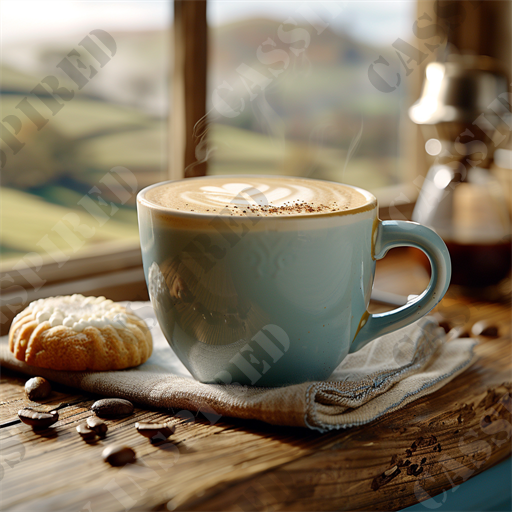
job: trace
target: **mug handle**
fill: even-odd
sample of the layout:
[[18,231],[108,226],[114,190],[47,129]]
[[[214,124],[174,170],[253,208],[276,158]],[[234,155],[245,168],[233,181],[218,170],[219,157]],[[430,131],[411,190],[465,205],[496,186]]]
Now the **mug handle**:
[[391,311],[379,314],[373,314],[365,313],[361,325],[352,342],[349,353],[355,352],[377,337],[394,331],[412,323],[425,315],[437,305],[446,293],[450,282],[451,274],[451,262],[448,250],[443,240],[432,230],[415,222],[391,220],[385,221],[379,221],[374,253],[376,260],[383,258],[391,248],[404,246],[418,248],[426,254],[431,264],[431,280],[423,293],[405,305]]

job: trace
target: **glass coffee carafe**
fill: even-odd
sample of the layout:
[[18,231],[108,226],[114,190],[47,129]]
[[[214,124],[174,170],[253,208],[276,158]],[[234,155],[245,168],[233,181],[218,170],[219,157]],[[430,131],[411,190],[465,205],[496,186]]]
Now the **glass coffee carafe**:
[[413,220],[433,228],[445,241],[452,259],[452,283],[465,286],[480,287],[497,284],[509,273],[512,263],[511,229],[510,214],[503,187],[495,178],[490,170],[495,148],[506,142],[511,128],[511,119],[507,77],[490,58],[457,55],[449,57],[445,63],[436,62],[428,65],[422,95],[409,111],[411,119],[421,126],[426,139],[425,148],[434,161],[426,177],[413,213]]

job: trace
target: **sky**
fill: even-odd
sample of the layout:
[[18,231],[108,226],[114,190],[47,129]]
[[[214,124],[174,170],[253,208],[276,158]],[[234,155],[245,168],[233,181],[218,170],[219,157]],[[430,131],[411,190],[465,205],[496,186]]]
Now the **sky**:
[[395,1],[381,0],[373,1],[369,0],[329,1],[329,3],[339,8],[340,13],[333,18],[329,11],[322,6],[320,1],[303,1],[291,0],[287,1],[263,0],[256,1],[234,0],[209,0],[210,4],[208,21],[212,25],[220,25],[228,22],[251,17],[270,17],[282,22],[292,15],[299,21],[302,16],[294,14],[303,6],[308,7],[321,16],[331,27],[350,34],[357,39],[374,44],[390,44],[395,41],[397,37],[412,36],[412,26],[416,18],[416,0],[401,0]]
[[[93,28],[102,28],[108,31],[165,29],[172,21],[172,10],[170,0],[99,1],[95,0],[2,0],[0,23],[0,41],[3,47],[14,43],[55,39],[55,33],[64,38],[89,31]],[[371,44],[390,44],[398,37],[410,37],[412,25],[415,19],[416,0],[406,0],[390,1],[386,0],[368,1],[364,0],[330,1],[340,8],[340,13],[333,18],[319,1],[281,0],[209,0],[208,23],[213,26],[253,17],[269,17],[283,22],[290,16],[298,17],[296,11],[301,7],[309,7],[324,18],[332,28],[349,33],[355,38]]]

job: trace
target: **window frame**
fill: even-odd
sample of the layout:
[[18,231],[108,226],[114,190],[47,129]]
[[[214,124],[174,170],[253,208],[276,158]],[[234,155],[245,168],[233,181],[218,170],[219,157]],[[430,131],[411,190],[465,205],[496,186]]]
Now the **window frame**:
[[[147,292],[143,276],[141,254],[138,242],[112,248],[94,248],[91,252],[71,259],[65,263],[65,269],[54,261],[48,259],[39,267],[19,264],[10,269],[0,268],[0,290],[3,298],[0,307],[1,329],[3,334],[14,316],[31,301],[47,296],[71,293],[78,293],[107,295],[116,300],[147,300]],[[169,179],[180,179],[184,177],[184,170],[195,162],[194,126],[206,113],[207,75],[207,0],[174,0],[174,39],[175,63],[172,75],[172,99],[173,113],[169,121],[169,135],[173,150],[169,157]],[[419,188],[408,183],[399,186],[381,190],[377,194],[380,202],[380,218],[410,218]],[[406,165],[414,166],[420,175],[425,175],[427,168],[422,138],[418,127],[408,124],[402,135],[407,147]],[[411,77],[410,104],[419,97],[424,71],[429,59],[420,65],[415,74]],[[417,17],[428,12],[436,22],[432,0],[417,0]],[[192,176],[207,175],[207,164],[194,165]],[[485,8],[486,1],[480,7]]]
[[[2,302],[0,306],[0,318],[9,320],[1,322],[1,334],[5,334],[6,327],[15,315],[30,302],[47,296],[78,293],[93,295],[106,295],[117,300],[147,300],[140,248],[138,244],[125,244],[121,247],[94,247],[91,252],[71,258],[63,265],[46,256],[38,268],[22,261],[7,269],[0,267],[0,290],[2,294]],[[194,128],[197,122],[206,115],[208,30],[207,21],[207,0],[172,0],[174,8],[174,66],[172,72],[172,89],[170,102],[173,113],[169,120],[169,147],[173,148],[169,155],[168,178],[173,180],[193,176],[207,175],[207,162],[197,165],[195,155]],[[390,216],[389,204],[392,197],[403,197],[401,187],[380,191],[382,205],[381,214],[385,219]],[[409,202],[402,202],[394,207],[393,213],[400,211],[405,217],[411,209]],[[192,172],[184,172],[191,164],[195,164]],[[411,189],[406,196],[411,197]]]

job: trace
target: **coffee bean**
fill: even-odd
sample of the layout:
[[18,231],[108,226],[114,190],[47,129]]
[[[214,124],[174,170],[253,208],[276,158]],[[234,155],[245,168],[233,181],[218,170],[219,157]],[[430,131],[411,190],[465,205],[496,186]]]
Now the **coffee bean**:
[[87,418],[87,426],[92,430],[98,435],[103,438],[106,435],[108,428],[107,424],[99,418],[95,416],[91,416]]
[[47,428],[57,422],[59,418],[58,412],[52,411],[48,413],[40,412],[26,408],[18,411],[18,416],[21,421],[31,426],[35,429],[43,429]]
[[142,423],[136,422],[135,427],[139,434],[151,439],[156,437],[160,440],[166,439],[176,431],[174,425],[170,425],[165,423]]
[[96,437],[96,432],[90,429],[86,422],[81,422],[76,428],[77,432],[79,433],[83,440],[87,441],[92,440]]
[[102,453],[102,456],[105,462],[107,462],[113,466],[121,466],[130,463],[134,462],[136,457],[133,449],[125,446],[115,445],[110,445],[105,448]]
[[476,336],[497,337],[499,336],[499,331],[497,326],[493,325],[483,319],[482,321],[477,322],[473,325],[471,329],[471,333]]
[[35,377],[28,380],[25,384],[25,392],[30,401],[35,401],[47,398],[51,393],[52,389],[50,384],[47,380],[42,377]]
[[132,403],[127,400],[114,398],[109,398],[96,401],[92,406],[91,409],[97,416],[102,417],[108,418],[113,417],[120,417],[127,416],[133,413],[134,407]]

